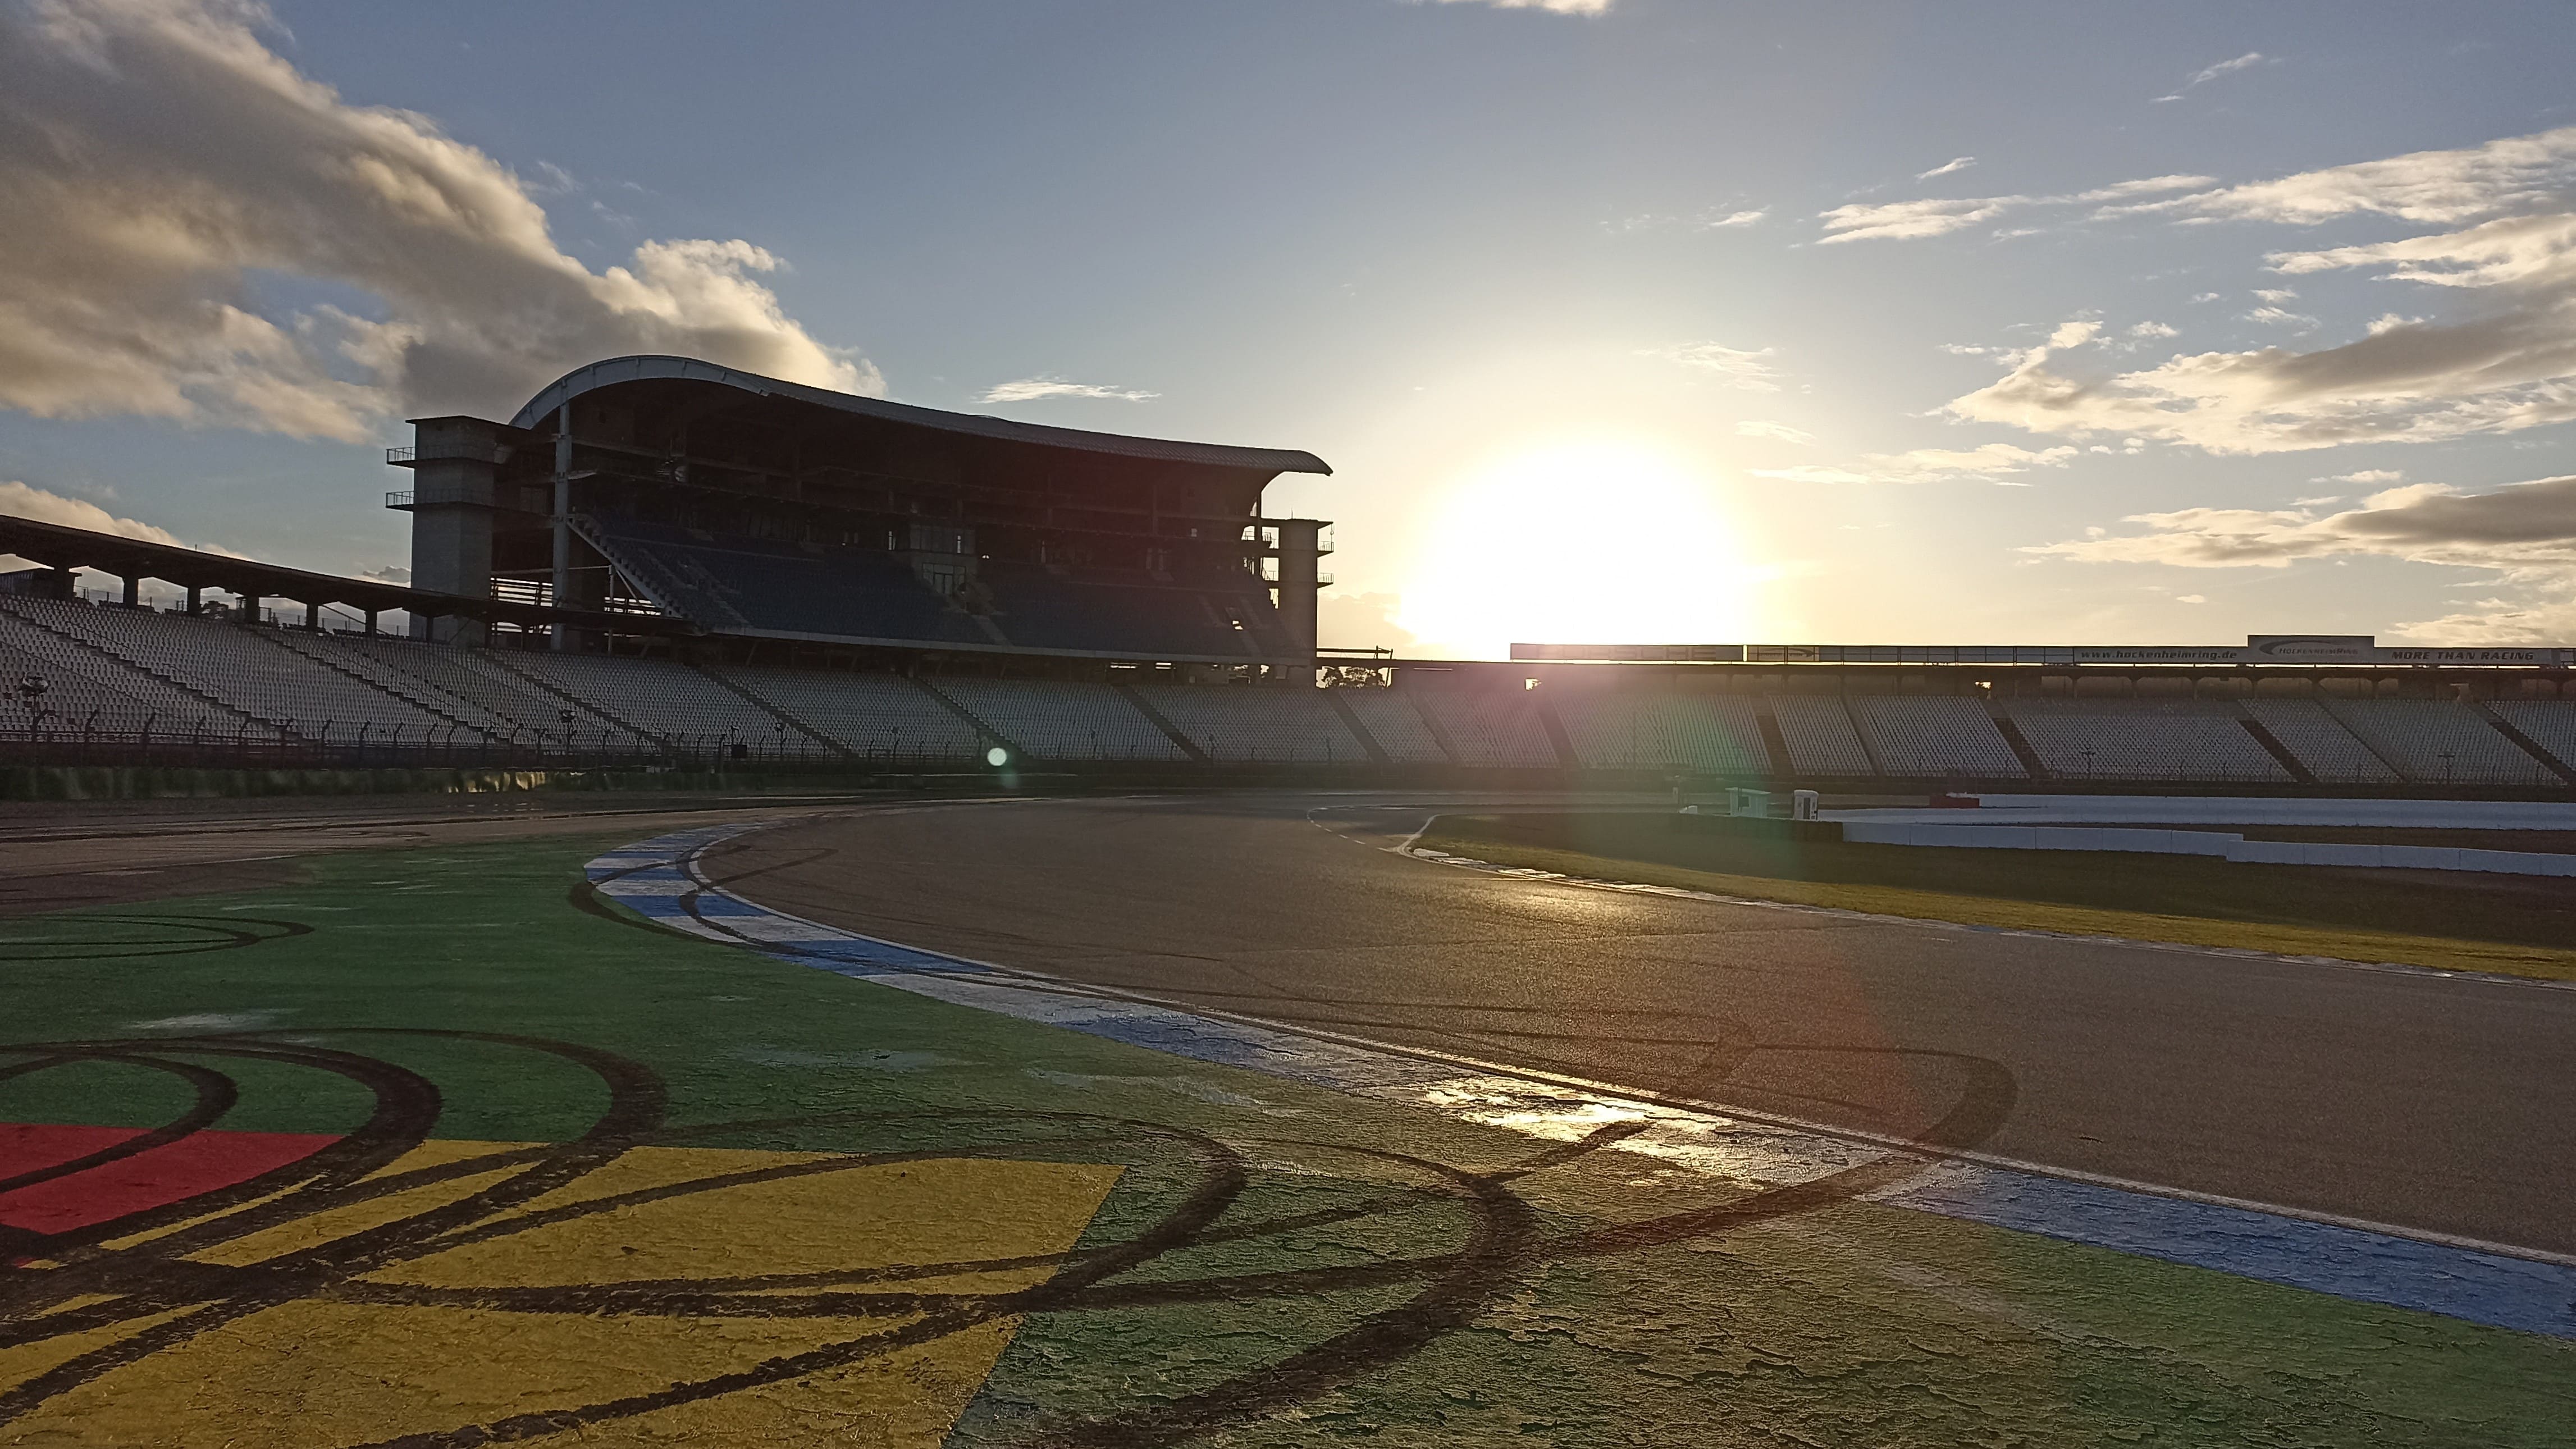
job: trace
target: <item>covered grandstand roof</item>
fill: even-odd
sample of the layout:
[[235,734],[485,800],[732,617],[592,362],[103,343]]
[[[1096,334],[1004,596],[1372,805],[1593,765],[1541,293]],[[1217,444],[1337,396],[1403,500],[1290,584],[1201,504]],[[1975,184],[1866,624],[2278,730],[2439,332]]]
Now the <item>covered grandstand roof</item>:
[[1331,474],[1330,467],[1311,453],[1299,450],[1253,448],[1136,437],[1025,423],[983,415],[962,414],[842,393],[758,375],[695,359],[655,354],[607,359],[574,370],[537,393],[511,420],[520,429],[542,428],[548,415],[570,400],[602,389],[648,383],[676,383],[736,389],[752,397],[785,399],[863,417],[953,434],[1101,455],[1263,472]]
[[592,612],[445,593],[278,566],[184,547],[0,514],[0,555],[13,555],[55,570],[88,569],[118,577],[156,579],[185,588],[210,589],[251,597],[281,599],[309,605],[335,604],[364,611],[398,611],[435,618],[463,617],[540,629],[560,623],[585,628],[613,627],[619,633],[695,634],[699,626],[682,618]]

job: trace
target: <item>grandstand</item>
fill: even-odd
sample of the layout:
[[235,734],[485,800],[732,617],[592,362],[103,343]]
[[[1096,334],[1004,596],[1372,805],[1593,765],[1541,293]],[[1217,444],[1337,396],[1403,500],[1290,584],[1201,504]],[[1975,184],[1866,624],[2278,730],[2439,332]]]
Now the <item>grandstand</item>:
[[2006,711],[2048,775],[2064,780],[2189,780],[2215,782],[2288,783],[2295,778],[2244,724],[2243,713],[2230,703],[2143,701],[2036,701],[2011,701]]
[[[388,463],[413,470],[415,486],[386,499],[413,518],[413,582],[446,596],[511,599],[609,617],[547,630],[552,653],[618,652],[676,624],[699,638],[819,644],[899,656],[1221,665],[1253,677],[1304,678],[1313,667],[1323,522],[1265,516],[1262,492],[1282,472],[1329,473],[1311,453],[1172,441],[1044,427],[830,392],[680,357],[627,357],[587,365],[544,389],[506,422],[458,416],[417,420],[413,445],[388,451]],[[459,614],[414,626],[419,635],[476,642],[518,625]]]
[[[2210,787],[2557,795],[2576,787],[2576,704],[2563,669],[2509,670],[2466,680],[2404,668],[2379,678],[2229,677],[2230,688],[2181,693],[2189,678],[2054,673],[2038,678],[1843,667],[1398,661],[1333,671],[1333,685],[1107,665],[1089,679],[857,668],[866,656],[761,664],[703,647],[644,656],[557,652],[532,632],[515,647],[483,647],[301,628],[0,590],[0,667],[14,683],[0,726],[0,757],[35,759],[77,743],[85,759],[166,758],[152,751],[233,749],[343,763],[425,758],[579,764],[763,762],[813,768],[981,769],[996,746],[1014,767],[1341,772],[1503,772],[1749,781],[1911,790],[2027,781],[2058,789]],[[2406,697],[2407,685],[2450,697]]]
[[[293,760],[340,764],[430,760],[587,766],[757,763],[830,770],[1088,769],[1170,775],[1282,770],[1374,779],[1732,780],[1904,793],[2011,784],[2063,790],[2210,788],[2553,795],[2576,790],[2576,648],[2412,648],[2345,636],[2252,636],[2241,646],[1514,645],[1510,660],[1446,661],[1318,649],[1314,629],[1326,524],[1268,514],[1263,492],[1281,474],[1329,472],[1313,454],[1046,428],[832,393],[681,358],[632,356],[577,369],[507,419],[422,418],[412,446],[388,452],[415,484],[386,498],[412,519],[412,583],[341,578],[131,538],[0,516],[0,550],[39,566],[0,574],[0,758],[19,761]],[[184,595],[172,610],[147,605],[146,581]],[[123,585],[85,598],[80,579]]]

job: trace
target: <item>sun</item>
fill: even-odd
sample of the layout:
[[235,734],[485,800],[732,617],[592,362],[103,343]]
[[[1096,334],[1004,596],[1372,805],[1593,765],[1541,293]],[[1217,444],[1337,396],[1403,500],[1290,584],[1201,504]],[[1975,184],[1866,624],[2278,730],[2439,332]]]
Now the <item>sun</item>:
[[1404,595],[1398,622],[1428,647],[1469,657],[1503,658],[1512,642],[1741,642],[1753,619],[1752,571],[1744,561],[1742,534],[1722,505],[1718,481],[1663,449],[1630,440],[1585,440],[1537,447],[1467,476],[1445,500]]

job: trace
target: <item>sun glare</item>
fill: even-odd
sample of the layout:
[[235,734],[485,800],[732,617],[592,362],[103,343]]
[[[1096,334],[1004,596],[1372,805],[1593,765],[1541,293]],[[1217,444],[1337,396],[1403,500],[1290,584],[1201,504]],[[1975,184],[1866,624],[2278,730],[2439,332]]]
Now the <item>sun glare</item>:
[[1751,577],[1738,531],[1721,507],[1716,480],[1665,452],[1637,443],[1590,441],[1531,450],[1462,480],[1437,517],[1403,601],[1399,622],[1428,648],[1471,657],[1504,657],[1512,642],[1738,642],[1752,621]]

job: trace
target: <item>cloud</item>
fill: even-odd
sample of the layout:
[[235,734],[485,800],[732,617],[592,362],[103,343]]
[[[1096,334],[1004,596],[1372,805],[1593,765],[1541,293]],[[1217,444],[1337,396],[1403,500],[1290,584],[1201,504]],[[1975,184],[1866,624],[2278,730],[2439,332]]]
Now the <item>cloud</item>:
[[1436,3],[1479,3],[1505,9],[1535,9],[1562,14],[1592,16],[1607,14],[1616,0],[1436,0]]
[[1908,484],[1964,479],[1992,481],[2034,467],[2059,467],[2078,454],[2077,448],[2063,446],[2034,451],[2003,443],[1991,443],[1968,449],[1917,449],[1895,454],[1868,454],[1853,468],[1804,465],[1789,468],[1748,470],[1755,476],[1790,482],[1817,484],[1889,483]]
[[2268,305],[2254,309],[2242,315],[2244,320],[2269,325],[2287,327],[2302,331],[2313,330],[2322,325],[2316,317],[2294,313],[2280,307]]
[[1808,445],[1817,442],[1814,436],[1790,425],[1771,421],[1738,421],[1735,430],[1739,436],[1768,438],[1793,444]]
[[[883,380],[864,360],[822,344],[791,318],[761,278],[781,265],[770,252],[741,239],[647,241],[624,264],[595,273],[556,246],[538,196],[575,183],[541,162],[533,184],[413,111],[350,105],[265,45],[268,13],[247,0],[35,0],[0,13],[0,256],[0,404],[51,417],[136,414],[357,441],[403,414],[508,411],[569,366],[623,352],[680,352],[806,383],[876,393]],[[370,299],[356,312],[322,304],[280,309],[259,300],[265,278],[342,286]]]
[[2026,552],[2090,562],[2147,562],[2189,567],[2284,567],[2298,559],[2344,555],[2374,555],[2453,566],[2486,568],[2542,578],[2566,577],[2576,566],[2576,475],[2535,480],[2473,495],[2432,483],[2393,487],[2367,497],[2355,508],[2324,515],[2302,506],[2284,510],[2201,508],[2133,515],[2123,521],[2143,526],[2140,532],[2070,540],[2029,548]]
[[2176,595],[2173,601],[2178,603],[2198,605],[2207,603],[2206,595],[2196,594]]
[[1933,199],[1839,206],[1820,214],[1826,232],[1822,244],[1867,240],[1910,240],[1948,235],[2014,211],[2030,208],[2106,203],[2134,197],[2209,186],[2214,178],[2178,174],[2127,181],[2075,194],[2046,196],[2012,195],[1957,199]]
[[1150,391],[1130,390],[1104,385],[1076,383],[1059,378],[1041,376],[997,384],[977,400],[986,403],[1005,403],[1057,398],[1084,398],[1135,402],[1157,398],[1161,394]]
[[1739,210],[1721,215],[1712,215],[1705,218],[1699,223],[1702,229],[1723,229],[1752,226],[1763,220],[1768,214],[1768,208]]
[[1769,392],[1778,391],[1779,370],[1763,360],[1772,355],[1772,349],[1744,350],[1729,348],[1713,342],[1699,342],[1643,351],[1638,355],[1654,357],[1715,375],[1724,385],[1746,391]]
[[2155,98],[2156,104],[2182,100],[2184,93],[2227,74],[2260,65],[2275,64],[2279,62],[2258,52],[2250,52],[2237,57],[2208,66],[2190,76],[2173,93]]
[[2179,329],[2164,323],[2150,320],[2136,323],[2127,330],[2127,335],[2134,339],[2147,340],[2166,339],[2179,335]]
[[1933,168],[1916,174],[1916,180],[1921,181],[1965,170],[1977,164],[1977,158],[1970,156],[1959,156]]
[[189,547],[183,540],[165,530],[133,519],[116,516],[92,503],[54,493],[16,481],[0,482],[0,514],[168,545]]
[[2002,215],[2007,211],[2034,203],[2034,198],[2022,196],[1995,197],[1844,205],[1819,214],[1826,231],[1821,243],[1830,244],[1869,240],[1912,240],[1948,235]]
[[2576,126],[2495,140],[2474,147],[2425,151],[2309,171],[2267,181],[2198,192],[2191,195],[2122,208],[2124,212],[2174,214],[2206,220],[2241,220],[2305,225],[2350,215],[2371,214],[2424,224],[2448,225],[2554,203],[2576,176]]

